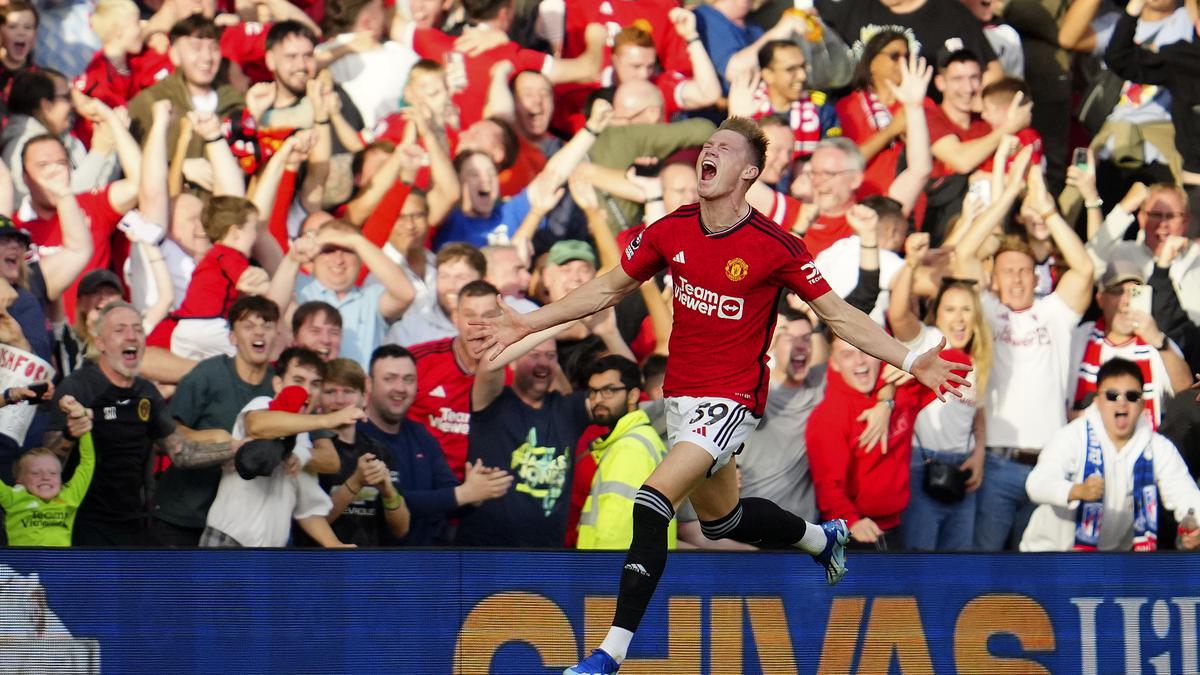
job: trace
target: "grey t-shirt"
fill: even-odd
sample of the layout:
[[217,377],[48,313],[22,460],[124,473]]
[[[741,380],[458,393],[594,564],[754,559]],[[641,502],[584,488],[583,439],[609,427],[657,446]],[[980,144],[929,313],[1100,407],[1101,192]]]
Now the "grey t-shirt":
[[819,514],[816,507],[814,486],[810,471],[805,438],[805,430],[808,418],[814,407],[823,399],[826,380],[826,365],[813,366],[800,387],[771,385],[762,422],[747,442],[746,447],[736,459],[742,472],[742,497],[758,497],[771,500],[782,508],[811,522],[817,522]]

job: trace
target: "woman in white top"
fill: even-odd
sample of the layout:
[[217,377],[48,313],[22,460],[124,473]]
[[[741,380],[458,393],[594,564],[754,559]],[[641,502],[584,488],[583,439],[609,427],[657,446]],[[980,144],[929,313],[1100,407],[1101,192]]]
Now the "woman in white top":
[[[912,490],[909,505],[901,519],[905,548],[919,550],[964,550],[972,547],[975,516],[976,490],[982,482],[985,449],[983,408],[976,404],[977,394],[985,388],[991,361],[991,339],[974,282],[948,279],[931,302],[924,323],[919,319],[912,299],[912,288],[915,272],[928,249],[928,234],[918,232],[907,239],[905,267],[896,275],[888,311],[888,321],[895,337],[911,349],[931,349],[945,337],[948,349],[942,357],[974,365],[974,369],[967,377],[972,387],[963,391],[963,398],[950,397],[941,402],[930,392],[915,421],[911,469]],[[925,484],[926,472],[937,463],[944,464],[961,491],[930,491]]]

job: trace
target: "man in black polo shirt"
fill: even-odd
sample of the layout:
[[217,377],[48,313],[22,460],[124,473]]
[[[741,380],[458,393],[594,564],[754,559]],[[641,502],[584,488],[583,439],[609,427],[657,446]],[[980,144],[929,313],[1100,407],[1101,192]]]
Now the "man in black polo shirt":
[[[203,360],[181,380],[169,406],[169,414],[175,421],[179,432],[194,441],[217,440],[232,429],[239,413],[252,400],[261,396],[274,397],[271,379],[270,360],[276,338],[279,307],[272,301],[262,296],[243,295],[232,304],[228,317],[236,352],[234,356],[219,355]],[[161,475],[156,489],[151,529],[158,544],[168,546],[198,546],[221,476],[221,467],[184,468],[173,464]]]
[[[141,314],[131,305],[119,300],[102,309],[97,322],[96,346],[100,354],[96,363],[79,369],[64,380],[56,390],[56,399],[69,393],[95,414],[93,434],[96,450],[96,465],[93,480],[76,518],[73,544],[79,546],[138,546],[150,543],[147,533],[147,480],[152,451],[156,445],[177,465],[187,467],[211,466],[232,458],[238,446],[229,436],[201,444],[179,435],[162,398],[153,384],[137,375],[146,346]],[[64,434],[65,422],[61,413],[54,415],[43,444],[66,459],[71,453],[75,441]],[[79,458],[71,456],[67,472],[73,472]]]

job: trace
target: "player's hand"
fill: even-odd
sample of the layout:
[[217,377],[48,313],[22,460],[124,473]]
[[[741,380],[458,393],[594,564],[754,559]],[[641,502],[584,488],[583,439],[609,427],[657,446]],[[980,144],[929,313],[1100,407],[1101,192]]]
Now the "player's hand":
[[491,318],[485,318],[469,322],[471,330],[468,339],[473,355],[477,357],[487,354],[487,361],[494,361],[504,349],[534,332],[526,322],[524,317],[509,306],[502,296],[496,296],[502,316]]
[[940,357],[940,352],[947,347],[947,341],[944,336],[936,346],[920,355],[914,362],[910,371],[918,381],[933,391],[940,401],[945,401],[945,394],[948,390],[953,396],[964,397],[959,387],[971,387],[970,383],[963,377],[952,371],[963,371],[970,372],[974,367],[970,365],[946,360]]
[[861,543],[874,543],[885,533],[869,518],[862,518],[850,526],[850,532],[853,539]]
[[857,421],[867,423],[858,440],[858,447],[864,449],[868,454],[879,443],[882,454],[886,455],[888,451],[888,441],[887,432],[889,427],[892,408],[888,403],[881,401],[874,406],[864,411],[858,416]]

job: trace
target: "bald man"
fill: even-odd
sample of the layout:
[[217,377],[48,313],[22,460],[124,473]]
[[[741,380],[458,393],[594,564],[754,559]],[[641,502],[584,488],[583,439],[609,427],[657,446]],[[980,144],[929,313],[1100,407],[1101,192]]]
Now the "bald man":
[[635,80],[619,85],[614,94],[613,105],[614,109],[612,121],[613,125],[644,124],[655,124],[663,121],[664,102],[660,91],[657,86],[646,80]]

